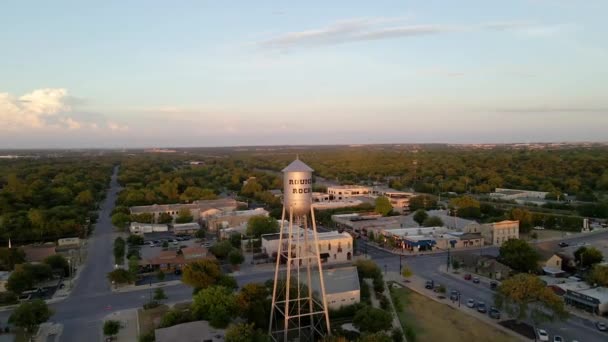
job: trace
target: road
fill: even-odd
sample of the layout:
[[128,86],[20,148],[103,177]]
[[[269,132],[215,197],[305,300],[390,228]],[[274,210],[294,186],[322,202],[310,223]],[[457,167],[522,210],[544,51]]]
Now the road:
[[[487,306],[493,305],[494,292],[490,288],[489,283],[475,284],[462,278],[448,275],[438,270],[447,264],[447,252],[414,257],[408,256],[401,260],[403,265],[407,264],[412,270],[417,275],[445,286],[447,291],[456,290],[461,293],[462,306],[465,306],[466,300],[470,298],[485,302]],[[541,323],[539,327],[547,330],[551,338],[556,334],[562,336],[567,341],[577,340],[582,341],[608,341],[608,334],[600,332],[593,326],[595,322],[572,315],[566,322]],[[399,256],[372,246],[367,246],[367,253],[382,269],[391,272],[399,272],[400,261]],[[595,235],[581,236],[565,239],[571,244],[587,242],[601,237],[596,234]],[[498,247],[487,247],[483,249],[483,255],[498,255]],[[451,253],[456,256],[463,253],[479,253],[474,251],[460,251]],[[365,251],[365,242],[360,240],[359,251]],[[542,242],[539,244],[556,244],[560,241]],[[602,237],[608,237],[608,232],[600,233]]]

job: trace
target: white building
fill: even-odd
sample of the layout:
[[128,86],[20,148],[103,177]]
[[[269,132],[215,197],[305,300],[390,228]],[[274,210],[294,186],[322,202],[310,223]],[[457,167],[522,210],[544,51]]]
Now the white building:
[[[339,233],[335,231],[318,233],[318,240],[320,256],[323,263],[331,264],[348,262],[352,260],[353,252],[353,240],[351,235],[345,232]],[[278,234],[270,234],[262,235],[262,250],[266,252],[272,259],[277,257],[280,235]],[[304,230],[298,227],[294,227],[294,233],[299,235],[300,240],[292,246],[296,253],[302,249],[304,244]],[[284,235],[283,250],[287,250],[287,233],[283,233]],[[313,236],[309,231],[308,241],[312,246]],[[284,226],[284,231],[287,229]]]
[[[342,185],[338,186],[329,186],[327,189],[328,201],[338,201],[347,200],[353,197],[367,197],[376,198],[380,196],[388,197],[394,211],[400,214],[405,214],[409,212],[409,199],[415,195],[413,193],[400,191],[391,188],[355,185]],[[322,202],[325,198],[318,196],[312,198],[316,201]]]
[[197,220],[215,212],[224,212],[237,210],[236,209],[239,203],[235,200],[230,198],[222,198],[224,199],[208,200],[198,200],[191,203],[181,204],[182,203],[157,205],[159,204],[144,206],[135,206],[130,208],[130,214],[136,214],[149,213],[153,215],[156,221],[161,213],[166,213],[170,215],[175,219],[178,215],[180,210],[185,209],[189,210],[194,219]]
[[374,192],[372,187],[357,185],[341,185],[337,186],[327,186],[327,193],[330,197],[328,198],[331,200],[341,200],[352,197],[357,196],[368,196],[377,195]]
[[[350,266],[323,270],[325,288],[327,305],[331,309],[339,309],[340,307],[355,304],[360,302],[360,289],[358,275],[356,267]],[[321,292],[318,271],[312,275],[312,288],[317,294]]]
[[533,198],[540,199],[544,200],[548,192],[515,189],[499,188],[495,188],[495,192],[490,193],[490,197],[507,200],[513,200],[523,198]]
[[259,208],[251,210],[230,211],[222,212],[218,212],[214,214],[206,216],[205,219],[207,226],[210,231],[215,231],[219,229],[232,227],[236,227],[248,222],[251,217],[258,216],[269,217],[269,212],[262,208]]
[[166,224],[151,224],[145,223],[131,222],[129,229],[131,234],[144,235],[142,234],[157,232],[167,232],[168,230],[168,225]]
[[510,239],[519,239],[519,221],[503,220],[503,221],[485,224],[480,225],[480,232],[484,239],[486,243],[491,244],[497,246],[501,246],[505,242]]

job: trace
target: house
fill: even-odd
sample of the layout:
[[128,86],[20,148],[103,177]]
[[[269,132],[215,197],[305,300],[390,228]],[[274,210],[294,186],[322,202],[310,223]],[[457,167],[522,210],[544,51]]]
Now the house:
[[194,321],[180,324],[165,328],[160,328],[155,330],[155,342],[173,342],[177,341],[182,342],[224,342],[225,329],[218,329],[211,327],[208,321]]
[[48,243],[41,245],[28,245],[21,247],[25,254],[25,261],[31,263],[42,262],[48,257],[56,254],[56,247],[54,243]]

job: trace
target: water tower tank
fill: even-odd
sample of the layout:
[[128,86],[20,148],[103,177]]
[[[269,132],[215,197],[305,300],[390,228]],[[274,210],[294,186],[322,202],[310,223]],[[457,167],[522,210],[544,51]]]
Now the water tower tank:
[[314,170],[298,159],[296,159],[284,169],[282,171],[284,175],[284,181],[283,202],[286,209],[287,216],[291,207],[294,215],[304,215],[310,212],[312,201],[312,173]]

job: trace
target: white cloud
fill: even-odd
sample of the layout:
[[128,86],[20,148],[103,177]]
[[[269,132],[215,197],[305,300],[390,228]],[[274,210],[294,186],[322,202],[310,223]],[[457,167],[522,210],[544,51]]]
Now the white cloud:
[[123,132],[128,130],[128,126],[119,124],[114,122],[109,122],[108,121],[107,126],[111,131],[118,132]]
[[[79,101],[74,101],[74,98],[70,97],[67,90],[63,88],[45,88],[35,90],[31,92],[17,97],[8,93],[0,93],[0,131],[26,132],[31,130],[44,131],[69,130],[73,131],[87,129],[94,130],[101,126],[106,126],[102,115],[76,111],[70,104],[77,105]],[[128,128],[117,123],[107,124],[109,130],[116,131],[123,131]]]
[[373,18],[369,19],[354,19],[337,21],[325,27],[314,29],[286,33],[257,42],[256,45],[263,48],[278,49],[285,49],[293,47],[304,46],[334,45],[351,42],[412,37],[418,36],[433,35],[456,32],[488,30],[501,31],[514,31],[524,33],[531,36],[547,36],[558,32],[560,26],[544,26],[524,21],[491,22],[478,25],[450,25],[428,24],[418,25],[406,24],[402,18]]

